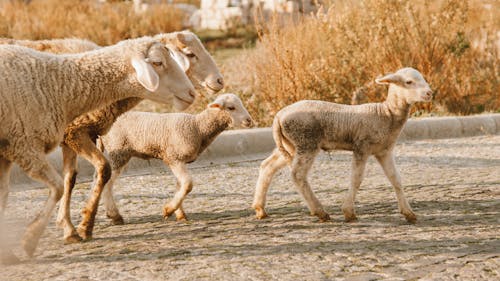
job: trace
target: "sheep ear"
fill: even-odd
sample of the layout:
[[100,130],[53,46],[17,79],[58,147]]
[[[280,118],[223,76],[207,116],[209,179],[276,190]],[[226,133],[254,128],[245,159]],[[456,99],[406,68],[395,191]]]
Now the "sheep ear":
[[209,108],[216,108],[223,109],[224,105],[224,102],[220,100],[217,100],[213,102],[208,105]]
[[137,78],[140,84],[149,91],[153,92],[157,90],[159,86],[159,76],[151,65],[151,64],[146,61],[146,59],[140,58],[132,58],[131,63],[136,72]]
[[178,41],[181,49],[185,47],[187,47],[186,46],[192,38],[187,37],[186,35],[180,32],[176,34],[177,41]]
[[400,75],[396,74],[389,74],[385,76],[380,78],[378,78],[374,81],[378,84],[386,84],[395,83],[399,83],[402,81],[402,77]]
[[188,57],[180,51],[176,49],[170,48],[169,48],[171,56],[183,70],[186,73],[190,66],[190,63]]

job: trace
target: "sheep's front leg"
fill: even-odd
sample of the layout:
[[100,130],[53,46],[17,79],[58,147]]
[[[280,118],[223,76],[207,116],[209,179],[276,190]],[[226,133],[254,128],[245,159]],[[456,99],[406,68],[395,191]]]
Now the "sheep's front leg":
[[266,196],[271,182],[273,177],[278,170],[282,168],[287,164],[287,160],[281,153],[278,149],[275,149],[271,155],[261,163],[259,172],[259,176],[257,182],[254,196],[254,200],[252,206],[255,210],[257,219],[262,219],[268,216],[266,212],[265,213]]
[[357,220],[354,208],[355,197],[358,190],[363,179],[364,175],[365,168],[368,157],[368,155],[363,154],[354,152],[353,156],[351,176],[351,182],[350,187],[343,203],[342,208],[346,222],[349,222]]
[[163,215],[166,220],[174,211],[175,211],[180,207],[187,194],[192,190],[192,180],[190,176],[185,163],[179,163],[175,163],[169,165],[174,175],[179,183],[180,188],[175,194],[173,199],[164,206]]
[[103,198],[103,202],[106,212],[106,216],[112,220],[112,224],[117,225],[124,225],[124,220],[120,213],[114,200],[113,191],[114,184],[116,180],[120,175],[123,171],[126,166],[122,166],[118,168],[113,168],[111,177],[105,186],[102,194]]
[[385,174],[392,184],[395,191],[398,202],[398,207],[400,211],[405,217],[407,221],[411,223],[415,223],[417,219],[416,215],[412,210],[403,192],[402,187],[400,175],[398,171],[395,166],[393,151],[389,151],[384,154],[376,155],[376,158],[382,167]]
[[308,173],[312,165],[316,155],[317,155],[317,151],[305,153],[301,153],[298,151],[292,162],[292,167],[291,171],[292,177],[299,191],[304,198],[312,215],[317,216],[322,222],[330,220],[329,216],[324,210],[321,204],[312,191],[307,179]]
[[70,207],[72,191],[75,185],[77,173],[76,169],[77,165],[77,155],[70,147],[65,144],[62,144],[63,163],[64,185],[64,191],[62,199],[61,199],[57,218],[56,222],[58,226],[64,228],[64,239],[66,243],[72,243],[81,241],[82,239],[78,234],[74,226],[71,221]]
[[9,185],[10,173],[12,165],[10,161],[0,158],[0,260],[1,264],[7,265],[20,263],[20,261],[11,251],[6,238],[7,234],[7,228],[4,224],[4,214],[7,203],[7,201],[9,190]]
[[34,253],[40,238],[47,225],[49,220],[56,205],[62,196],[64,187],[62,177],[57,172],[53,166],[48,163],[43,154],[26,152],[17,162],[31,178],[38,180],[46,184],[50,190],[49,196],[41,212],[36,217],[34,221],[28,226],[21,243],[26,253],[31,257]]

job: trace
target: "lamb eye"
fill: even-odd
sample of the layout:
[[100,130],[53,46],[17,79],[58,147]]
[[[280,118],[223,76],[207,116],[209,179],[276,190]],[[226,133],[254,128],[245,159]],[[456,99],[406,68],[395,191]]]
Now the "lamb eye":
[[186,56],[190,58],[193,58],[197,56],[193,53],[186,53]]
[[228,108],[228,110],[233,111],[235,110],[235,107],[234,106],[230,106],[226,108]]
[[151,63],[155,66],[161,66],[162,64],[162,62],[160,61],[156,61]]
[[410,80],[406,81],[407,86],[408,85],[410,85],[414,82]]

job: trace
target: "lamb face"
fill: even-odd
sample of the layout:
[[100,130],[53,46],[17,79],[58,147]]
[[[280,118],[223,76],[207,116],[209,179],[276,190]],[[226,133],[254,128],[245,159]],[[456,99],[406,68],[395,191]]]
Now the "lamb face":
[[229,115],[231,119],[232,123],[231,125],[236,128],[242,127],[245,128],[249,128],[254,126],[254,122],[247,110],[242,103],[239,97],[233,94],[228,93],[224,94],[218,96],[215,101],[208,105],[208,107],[217,108],[226,111]]
[[398,95],[402,96],[408,104],[412,104],[416,102],[431,102],[433,93],[429,85],[423,77],[420,72],[412,68],[408,67],[398,70],[397,72],[390,74],[378,79],[376,79],[376,83],[381,84],[389,84],[389,91],[393,91],[398,93]]

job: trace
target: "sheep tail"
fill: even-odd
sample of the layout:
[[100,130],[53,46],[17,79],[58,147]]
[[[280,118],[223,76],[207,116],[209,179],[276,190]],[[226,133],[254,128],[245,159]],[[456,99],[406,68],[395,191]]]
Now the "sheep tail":
[[285,137],[283,134],[282,130],[282,126],[280,120],[278,116],[276,116],[273,121],[272,131],[273,135],[277,148],[281,153],[288,161],[289,162],[291,162],[293,158],[289,151],[286,149],[285,145],[286,145],[290,146],[289,142]]

